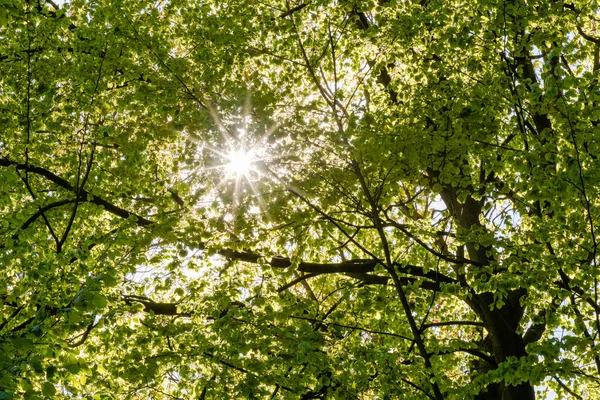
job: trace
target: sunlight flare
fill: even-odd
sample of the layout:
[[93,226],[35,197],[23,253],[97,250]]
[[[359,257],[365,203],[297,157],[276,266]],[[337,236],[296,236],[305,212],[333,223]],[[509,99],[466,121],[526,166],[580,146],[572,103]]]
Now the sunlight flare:
[[227,156],[228,163],[226,167],[228,170],[236,175],[247,175],[252,168],[252,164],[255,160],[254,152],[241,149],[239,150],[231,151]]

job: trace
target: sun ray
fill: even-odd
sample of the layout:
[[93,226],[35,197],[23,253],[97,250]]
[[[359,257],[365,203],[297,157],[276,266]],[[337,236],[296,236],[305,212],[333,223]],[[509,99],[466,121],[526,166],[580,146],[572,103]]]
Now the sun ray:
[[257,188],[254,182],[250,181],[248,181],[251,190],[254,194],[256,196],[256,200],[258,204],[260,209],[264,211],[266,218],[267,222],[271,222],[272,220],[270,213],[268,212],[268,208]]
[[216,109],[211,103],[207,102],[207,107],[211,116],[223,138],[227,141],[231,141],[235,139],[235,135],[224,125]]

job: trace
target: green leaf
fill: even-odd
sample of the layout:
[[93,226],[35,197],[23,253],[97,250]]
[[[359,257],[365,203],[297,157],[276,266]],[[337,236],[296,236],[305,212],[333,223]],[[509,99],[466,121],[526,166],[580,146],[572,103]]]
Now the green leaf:
[[50,380],[54,377],[56,370],[57,369],[53,366],[48,366],[46,369],[46,379]]
[[72,374],[75,375],[79,373],[80,369],[79,364],[68,364],[64,367]]
[[44,382],[42,385],[42,392],[45,396],[52,397],[56,394],[56,389],[54,385],[52,383],[48,382]]

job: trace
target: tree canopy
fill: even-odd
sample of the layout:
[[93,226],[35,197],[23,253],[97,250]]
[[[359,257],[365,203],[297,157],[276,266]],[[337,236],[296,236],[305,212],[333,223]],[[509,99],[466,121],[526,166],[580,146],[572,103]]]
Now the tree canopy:
[[600,397],[600,314],[597,223],[600,213],[600,90],[600,32],[597,0],[418,0],[268,0],[260,1],[116,0],[1,0],[0,17],[0,399],[226,399],[591,399]]

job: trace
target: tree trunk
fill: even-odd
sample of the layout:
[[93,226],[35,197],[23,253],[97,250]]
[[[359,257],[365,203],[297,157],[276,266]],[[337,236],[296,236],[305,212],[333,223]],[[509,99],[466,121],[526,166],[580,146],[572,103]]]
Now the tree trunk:
[[[526,295],[524,288],[509,292],[502,308],[496,308],[493,293],[488,292],[477,294],[469,304],[482,320],[491,340],[491,349],[488,349],[497,364],[504,362],[510,357],[520,358],[526,356],[525,343],[522,336],[516,332],[525,309],[520,304],[520,298]],[[462,205],[458,200],[455,189],[447,187],[442,193],[442,197],[447,206],[452,212],[459,226],[466,230],[470,230],[474,228],[485,230],[479,219],[483,205],[469,196]],[[487,392],[479,395],[477,399],[526,400],[535,400],[535,393],[532,385],[528,381],[515,386],[508,386],[501,382],[496,385],[489,385]],[[470,260],[481,266],[489,266],[493,260],[493,251],[492,247],[477,246],[472,241],[465,244]],[[481,279],[486,279],[485,274],[481,274]]]

